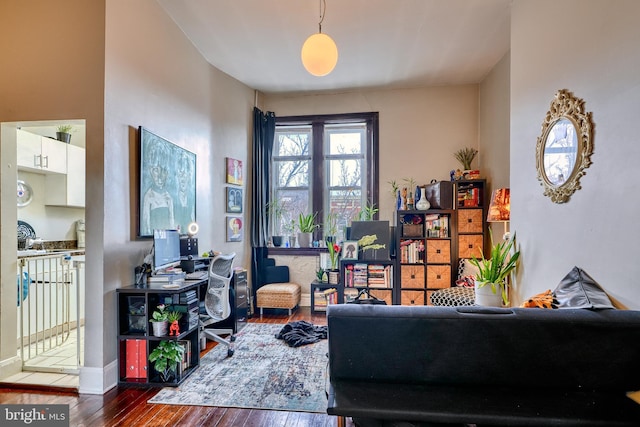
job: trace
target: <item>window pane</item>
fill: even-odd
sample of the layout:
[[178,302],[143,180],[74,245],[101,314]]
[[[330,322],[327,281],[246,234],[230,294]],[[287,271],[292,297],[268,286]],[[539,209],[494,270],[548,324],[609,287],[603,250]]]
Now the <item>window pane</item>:
[[361,169],[362,161],[358,159],[347,160],[349,159],[338,159],[329,161],[329,171],[328,175],[330,187],[359,187],[362,185],[361,174]]
[[276,180],[275,185],[278,187],[309,187],[310,178],[309,176],[310,160],[293,160],[291,161],[280,161],[274,162],[275,174]]
[[362,192],[358,187],[357,189],[339,190],[333,190],[329,191],[329,200],[330,212],[337,215],[338,219],[338,229],[341,230],[359,213],[362,202]]
[[292,127],[277,128],[274,150],[274,157],[303,156],[310,156],[311,126],[306,127],[300,127],[290,128]]
[[365,124],[345,125],[341,125],[337,126],[333,125],[328,125],[325,129],[329,149],[327,154],[331,155],[350,154],[359,154],[363,152],[363,147]]
[[283,208],[282,218],[280,224],[274,224],[274,230],[279,231],[283,234],[289,234],[293,231],[292,222],[297,223],[297,219],[300,212],[308,213],[310,210],[309,192],[305,190],[281,190],[276,193],[277,199],[281,201]]

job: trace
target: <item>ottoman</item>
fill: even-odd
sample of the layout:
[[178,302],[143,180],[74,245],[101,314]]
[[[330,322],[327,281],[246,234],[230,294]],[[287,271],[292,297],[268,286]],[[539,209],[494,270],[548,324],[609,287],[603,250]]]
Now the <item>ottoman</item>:
[[473,306],[475,302],[475,292],[473,288],[461,287],[452,287],[450,288],[446,288],[433,292],[430,299],[432,305],[437,306]]
[[263,308],[268,308],[287,309],[290,316],[292,312],[292,309],[299,305],[301,293],[301,285],[294,283],[274,283],[261,286],[256,292],[257,302],[256,306],[260,308],[260,315],[262,316],[263,312]]

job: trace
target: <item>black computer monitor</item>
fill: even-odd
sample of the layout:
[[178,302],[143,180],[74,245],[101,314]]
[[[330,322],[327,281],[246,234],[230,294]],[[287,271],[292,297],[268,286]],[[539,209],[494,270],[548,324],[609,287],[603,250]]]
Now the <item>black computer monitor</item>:
[[153,248],[154,252],[153,261],[153,273],[172,267],[180,266],[180,236],[178,230],[160,230],[156,229],[153,233]]

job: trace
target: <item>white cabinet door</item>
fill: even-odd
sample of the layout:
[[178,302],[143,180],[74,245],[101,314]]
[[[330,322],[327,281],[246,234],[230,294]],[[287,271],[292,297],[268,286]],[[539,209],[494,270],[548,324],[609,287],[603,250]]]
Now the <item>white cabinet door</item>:
[[79,207],[85,207],[85,149],[81,147],[65,144],[67,153],[67,162],[68,166],[66,174],[48,174],[45,181],[45,186],[46,190],[45,201],[45,205]]
[[18,129],[17,132],[17,163],[18,167],[25,169],[41,171],[42,167],[41,136]]
[[41,137],[43,162],[43,170],[54,173],[61,173],[63,174],[67,172],[67,149],[70,145],[54,139],[45,137]]
[[48,173],[57,173],[64,174],[67,170],[67,144],[62,142],[18,129],[17,132],[17,164],[20,169]]

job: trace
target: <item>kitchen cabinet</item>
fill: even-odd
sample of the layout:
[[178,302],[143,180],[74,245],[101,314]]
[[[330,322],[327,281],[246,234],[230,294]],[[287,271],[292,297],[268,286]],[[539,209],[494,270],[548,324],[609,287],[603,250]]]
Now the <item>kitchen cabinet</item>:
[[68,144],[53,139],[17,129],[17,164],[19,169],[43,173],[52,173],[65,174],[67,171],[67,148]]
[[67,173],[63,175],[57,174],[52,174],[47,176],[45,182],[46,194],[45,201],[45,205],[79,207],[85,207],[85,169],[86,171],[85,149],[74,145],[64,144],[66,149]]

